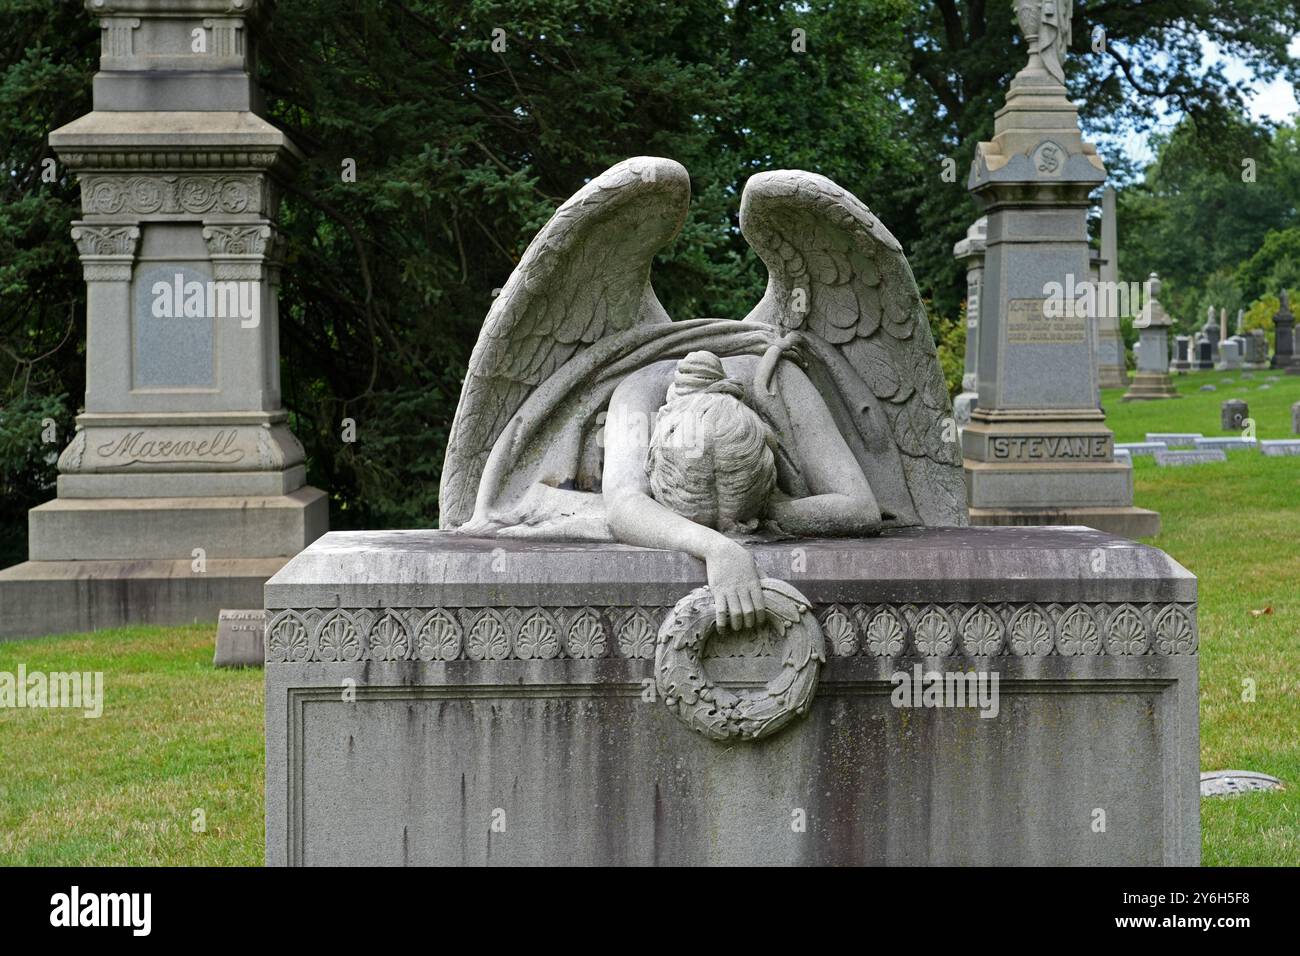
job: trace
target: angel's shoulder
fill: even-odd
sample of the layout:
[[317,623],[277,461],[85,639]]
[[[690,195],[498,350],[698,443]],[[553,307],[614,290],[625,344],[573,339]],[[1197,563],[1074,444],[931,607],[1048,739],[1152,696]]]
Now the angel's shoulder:
[[632,401],[651,400],[661,404],[674,375],[678,363],[674,360],[663,360],[648,364],[628,374],[617,387],[611,397],[611,404]]

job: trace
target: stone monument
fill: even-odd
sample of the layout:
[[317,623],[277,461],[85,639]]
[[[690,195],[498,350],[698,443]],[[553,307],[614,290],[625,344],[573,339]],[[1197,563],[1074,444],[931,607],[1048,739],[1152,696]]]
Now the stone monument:
[[1295,319],[1289,307],[1288,291],[1283,287],[1280,294],[1280,306],[1273,319],[1275,336],[1273,357],[1270,364],[1270,368],[1286,370],[1288,374],[1295,373],[1300,374],[1300,364],[1297,360],[1294,337]]
[[1130,388],[1123,397],[1123,401],[1168,399],[1180,397],[1174,388],[1169,374],[1168,329],[1173,323],[1158,300],[1161,284],[1157,275],[1152,273],[1147,284],[1147,299],[1135,324],[1140,330],[1140,341],[1141,347],[1137,373]]
[[1226,371],[1240,371],[1243,367],[1242,355],[1243,349],[1243,342],[1234,336],[1222,341],[1220,348],[1220,360],[1215,366],[1215,370]]
[[1082,524],[1135,538],[1158,532],[1159,514],[1133,506],[1132,470],[1113,456],[1113,436],[1098,405],[1096,330],[1091,311],[1065,291],[1083,285],[1090,265],[1086,221],[1090,193],[1105,181],[1106,171],[1093,146],[1083,141],[1075,108],[1067,97],[1060,73],[1070,4],[1051,1],[1023,2],[1015,9],[1031,50],[1028,64],[1011,82],[1005,105],[997,112],[993,141],[978,144],[968,186],[987,211],[989,223],[980,321],[978,403],[962,435],[971,524]]
[[969,228],[965,237],[954,246],[954,257],[965,264],[967,277],[965,362],[961,393],[953,400],[955,420],[963,426],[970,421],[970,414],[978,398],[977,381],[980,297],[983,283],[984,259],[987,236],[987,218],[981,217]]
[[[1196,863],[1199,853],[1196,579],[1160,551],[1086,528],[965,528],[964,490],[948,399],[920,295],[897,240],[862,202],[821,176],[792,170],[753,175],[741,194],[740,228],[769,271],[766,294],[745,319],[669,319],[651,286],[651,263],[686,221],[690,177],[672,160],[644,157],[623,162],[590,181],[538,233],[493,304],[471,358],[442,469],[440,531],[328,533],[266,584],[267,860],[269,864]],[[1096,807],[1112,807],[1104,835],[1092,830]]]
[[1269,369],[1269,358],[1267,338],[1263,329],[1252,329],[1245,336],[1246,346],[1244,367],[1255,371]]
[[1214,364],[1218,362],[1220,343],[1222,331],[1213,306],[1207,306],[1207,320],[1201,331],[1204,339],[1210,343],[1210,363],[1209,368],[1213,368]]
[[1175,356],[1170,365],[1170,370],[1182,374],[1191,370],[1192,340],[1190,336],[1178,334],[1175,338]]
[[1097,304],[1098,325],[1097,332],[1097,365],[1100,388],[1121,388],[1130,384],[1125,359],[1124,346],[1119,327],[1118,298],[1111,290],[1117,290],[1119,281],[1116,197],[1115,189],[1108,185],[1103,192],[1101,228],[1101,255]]
[[255,0],[87,0],[87,10],[101,18],[102,48],[91,113],[51,133],[50,144],[81,183],[83,217],[72,226],[87,284],[86,393],[74,436],[60,457],[57,497],[29,512],[29,562],[0,572],[0,635],[53,633],[143,622],[173,623],[216,618],[221,607],[260,607],[264,581],[328,527],[325,493],[305,485],[304,451],[289,430],[280,394],[277,296],[280,262],[276,220],[281,178],[291,174],[301,155],[283,133],[257,115],[256,40],[267,4]]
[[1221,431],[1240,431],[1249,416],[1249,407],[1247,401],[1240,399],[1231,399],[1221,402]]

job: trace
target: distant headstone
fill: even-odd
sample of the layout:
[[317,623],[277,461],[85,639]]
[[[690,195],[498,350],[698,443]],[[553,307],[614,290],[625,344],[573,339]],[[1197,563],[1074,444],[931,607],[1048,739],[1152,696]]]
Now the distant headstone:
[[1115,446],[1117,452],[1122,450],[1131,455],[1142,455],[1149,456],[1158,450],[1165,450],[1168,446],[1162,442],[1143,442],[1139,443],[1120,443]]
[[1262,329],[1253,329],[1245,337],[1246,342],[1245,363],[1246,368],[1263,369],[1268,367],[1268,345],[1265,333]]
[[1291,421],[1292,433],[1300,435],[1300,401],[1291,406]]
[[1200,782],[1200,797],[1233,796],[1252,791],[1264,791],[1281,790],[1285,787],[1278,778],[1269,775],[1251,771],[1223,770],[1224,771],[1202,772]]
[[1214,367],[1218,370],[1237,370],[1242,368],[1242,343],[1234,338],[1230,338],[1223,342],[1220,349],[1220,360]]
[[1199,391],[1204,392],[1213,392],[1217,390],[1215,385],[1210,384],[1207,384],[1200,386]]
[[1281,290],[1279,311],[1273,317],[1275,336],[1274,353],[1271,362],[1271,368],[1290,370],[1298,367],[1295,351],[1294,336],[1295,318],[1290,309],[1287,289]]
[[1210,360],[1211,366],[1218,361],[1221,335],[1221,330],[1213,306],[1209,306],[1207,310],[1207,320],[1201,331],[1204,339],[1210,343]]
[[1242,428],[1244,422],[1249,416],[1249,407],[1246,401],[1239,399],[1228,399],[1221,404],[1221,429],[1234,431]]
[[1193,363],[1193,369],[1199,371],[1213,370],[1215,360],[1213,343],[1202,333],[1198,333],[1195,342],[1195,359]]
[[1220,449],[1225,451],[1229,450],[1254,449],[1259,446],[1256,438],[1236,437],[1211,437],[1198,439],[1195,445],[1196,449]]
[[235,610],[222,609],[219,614],[214,661],[214,667],[263,667],[265,658],[264,645],[264,613],[263,609]]
[[1295,456],[1300,455],[1300,439],[1286,439],[1284,440],[1266,440],[1259,443],[1260,451],[1265,455],[1271,457]]
[[1154,457],[1157,465],[1162,467],[1171,466],[1179,466],[1203,463],[1226,461],[1226,453],[1220,449],[1198,449],[1194,450],[1176,450],[1156,451]]
[[1175,340],[1175,356],[1170,367],[1172,371],[1184,373],[1192,369],[1192,337],[1185,335],[1176,335]]
[[1129,389],[1121,399],[1125,402],[1143,400],[1161,400],[1181,397],[1174,388],[1169,373],[1168,332],[1172,323],[1158,298],[1161,288],[1161,283],[1156,273],[1151,273],[1146,284],[1146,302],[1134,324],[1140,331],[1140,341],[1135,348],[1137,359],[1137,372]]
[[1201,433],[1147,433],[1144,440],[1148,443],[1159,443],[1172,448],[1181,446],[1190,447],[1194,445],[1197,439],[1204,437]]

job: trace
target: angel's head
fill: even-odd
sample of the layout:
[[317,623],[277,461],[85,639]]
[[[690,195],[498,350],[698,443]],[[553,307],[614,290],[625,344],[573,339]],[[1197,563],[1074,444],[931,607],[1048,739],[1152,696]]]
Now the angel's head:
[[664,406],[659,410],[650,442],[646,466],[652,495],[657,501],[690,520],[726,533],[744,533],[755,529],[777,483],[772,429],[743,401],[744,387],[740,382],[726,377],[721,361],[713,352],[697,351],[680,360]]

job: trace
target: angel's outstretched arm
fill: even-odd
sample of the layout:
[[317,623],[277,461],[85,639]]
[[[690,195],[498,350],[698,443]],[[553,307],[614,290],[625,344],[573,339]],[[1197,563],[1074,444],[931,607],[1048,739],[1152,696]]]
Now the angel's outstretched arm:
[[674,512],[653,499],[645,471],[651,429],[673,371],[673,362],[662,366],[653,366],[628,376],[612,394],[604,429],[604,463],[602,485],[610,531],[618,540],[628,544],[683,551],[705,562],[709,585],[713,593],[719,629],[751,627],[762,618],[765,608],[759,573],[747,549],[722,534]]
[[812,495],[799,499],[774,500],[769,506],[769,515],[788,535],[811,536],[873,535],[881,529],[882,514],[870,485],[835,423],[825,402],[802,370],[789,361],[783,361],[778,369],[780,393],[789,411],[798,459]]

